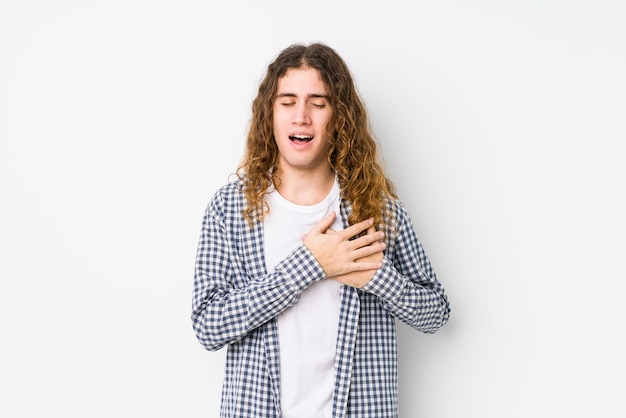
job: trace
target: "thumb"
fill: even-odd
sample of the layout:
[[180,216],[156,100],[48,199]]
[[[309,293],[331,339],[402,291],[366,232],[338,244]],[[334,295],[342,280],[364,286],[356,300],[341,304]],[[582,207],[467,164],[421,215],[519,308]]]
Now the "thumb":
[[334,211],[332,211],[325,217],[319,222],[315,225],[313,226],[309,232],[309,234],[314,233],[324,233],[333,223],[335,219],[336,215]]

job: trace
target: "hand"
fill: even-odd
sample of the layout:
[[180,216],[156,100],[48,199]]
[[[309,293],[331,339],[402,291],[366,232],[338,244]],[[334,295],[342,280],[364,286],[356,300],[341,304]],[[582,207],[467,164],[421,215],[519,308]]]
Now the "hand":
[[[377,269],[357,271],[344,274],[331,278],[351,287],[360,288],[364,287],[372,278],[376,272]],[[372,246],[378,246],[381,250],[363,258],[356,260],[358,262],[382,262],[383,256],[383,250],[386,244],[376,241],[369,245]],[[367,229],[367,234],[377,234],[376,230],[373,226]]]
[[[365,220],[340,231],[335,231],[330,228],[335,219],[336,214],[333,212],[323,219],[308,232],[303,238],[304,244],[315,257],[325,272],[327,276],[335,278],[355,272],[369,272],[363,277],[373,276],[374,272],[382,266],[382,254],[385,244],[379,241],[384,237],[384,233],[375,231],[372,219]],[[354,239],[350,239],[365,231],[368,233]],[[352,282],[356,278],[347,276],[343,278]]]

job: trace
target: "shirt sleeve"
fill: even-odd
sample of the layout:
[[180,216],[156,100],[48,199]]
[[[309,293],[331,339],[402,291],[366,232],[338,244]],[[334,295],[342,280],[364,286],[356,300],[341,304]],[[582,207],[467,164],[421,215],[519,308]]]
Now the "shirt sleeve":
[[385,251],[383,266],[373,277],[363,290],[377,296],[387,311],[393,316],[414,328],[426,333],[433,333],[447,323],[450,313],[449,301],[445,291],[438,279],[424,250],[416,234],[408,214],[401,204],[396,202],[397,230],[391,243]]
[[256,253],[257,259],[246,260],[257,267],[251,270],[260,272],[251,277],[243,264],[243,257],[249,257],[249,248],[256,241],[261,239],[259,231],[249,230],[237,234],[231,224],[237,222],[242,225],[248,225],[241,218],[240,208],[232,206],[225,200],[225,196],[218,193],[212,200],[204,214],[201,233],[196,256],[191,316],[193,328],[199,341],[207,350],[217,350],[242,338],[248,333],[269,321],[287,308],[296,303],[302,293],[310,284],[325,277],[324,271],[308,249],[303,245],[298,246],[290,255],[276,266],[273,273],[267,275],[264,265],[262,245]]

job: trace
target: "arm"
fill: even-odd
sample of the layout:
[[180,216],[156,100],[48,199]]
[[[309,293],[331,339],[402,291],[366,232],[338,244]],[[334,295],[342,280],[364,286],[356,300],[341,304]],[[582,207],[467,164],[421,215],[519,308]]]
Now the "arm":
[[[248,333],[269,321],[298,300],[300,294],[312,283],[325,277],[324,272],[309,251],[302,245],[298,247],[284,260],[277,266],[272,274],[260,274],[254,277],[248,277],[242,261],[243,253],[247,245],[253,245],[251,238],[258,239],[254,231],[241,231],[249,226],[242,220],[238,230],[225,222],[238,222],[240,218],[240,206],[234,204],[218,193],[211,202],[204,215],[201,234],[196,258],[192,306],[192,325],[198,339],[207,350],[217,350],[244,337]],[[256,259],[257,265],[265,261]],[[264,268],[255,270],[265,272]]]
[[[380,250],[368,246],[376,237],[369,236],[356,240],[349,239],[370,226],[372,221],[365,221],[337,233],[328,229],[334,218],[334,213],[323,219],[311,230],[302,244],[276,266],[273,273],[266,275],[260,233],[251,230],[241,216],[243,197],[239,195],[232,196],[225,192],[216,194],[204,215],[201,235],[196,258],[192,312],[192,323],[198,339],[209,350],[217,350],[240,339],[296,303],[303,291],[316,281],[326,278],[328,272],[349,272],[375,269],[382,266],[382,262],[357,262],[358,259]],[[253,260],[245,260],[256,264],[246,269],[243,262],[246,251]]]
[[415,232],[408,214],[399,203],[396,207],[397,224],[398,228],[395,238],[388,246],[383,259],[383,267],[375,272],[371,280],[364,286],[363,290],[378,296],[386,310],[393,316],[414,328],[427,333],[434,333],[448,321],[450,310],[448,299],[443,287],[439,282],[427,256]]

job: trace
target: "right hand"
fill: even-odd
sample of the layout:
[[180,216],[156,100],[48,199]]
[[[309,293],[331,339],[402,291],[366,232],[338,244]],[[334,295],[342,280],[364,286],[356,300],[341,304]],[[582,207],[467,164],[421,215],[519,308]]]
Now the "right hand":
[[332,212],[312,228],[303,238],[304,244],[315,257],[328,277],[342,276],[348,273],[378,269],[382,267],[382,257],[369,257],[375,254],[381,253],[385,246],[380,240],[384,237],[384,233],[379,231],[367,233],[357,238],[352,238],[373,227],[373,218],[360,222],[340,231],[336,231],[330,228],[334,221],[336,214]]

